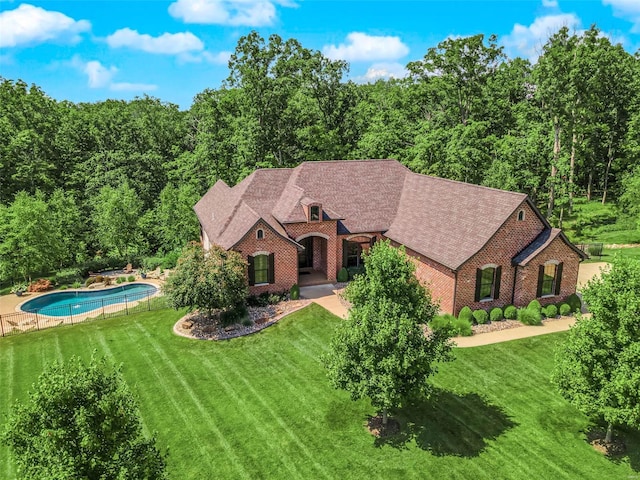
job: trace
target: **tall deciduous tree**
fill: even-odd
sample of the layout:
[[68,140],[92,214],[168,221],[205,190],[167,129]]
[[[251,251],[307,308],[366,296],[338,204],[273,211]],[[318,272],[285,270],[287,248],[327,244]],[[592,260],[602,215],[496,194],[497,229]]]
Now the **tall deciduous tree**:
[[584,291],[584,298],[593,316],[579,318],[558,352],[553,379],[562,395],[585,414],[604,419],[608,425],[605,441],[611,443],[614,425],[626,425],[636,428],[640,427],[640,327],[637,319],[640,308],[640,261],[617,257],[609,270],[592,280]]
[[139,479],[152,480],[165,478],[165,456],[157,449],[155,438],[148,439],[144,437],[136,403],[119,370],[108,367],[105,362],[92,359],[90,365],[85,365],[78,357],[72,357],[68,362],[51,364],[39,378],[27,402],[16,404],[10,418],[4,438],[13,451],[21,479],[45,478],[66,479]]
[[374,406],[382,411],[385,427],[389,409],[400,406],[413,397],[430,393],[428,379],[437,371],[435,362],[449,360],[451,346],[448,339],[448,333],[444,330],[425,336],[420,324],[426,324],[434,315],[437,308],[431,301],[429,292],[419,283],[414,274],[415,266],[402,250],[391,247],[388,241],[376,243],[369,252],[364,254],[365,274],[356,277],[346,290],[347,299],[352,303],[347,320],[339,326],[330,346],[330,351],[324,358],[331,384],[335,387],[349,392],[353,401],[365,397],[369,398]]

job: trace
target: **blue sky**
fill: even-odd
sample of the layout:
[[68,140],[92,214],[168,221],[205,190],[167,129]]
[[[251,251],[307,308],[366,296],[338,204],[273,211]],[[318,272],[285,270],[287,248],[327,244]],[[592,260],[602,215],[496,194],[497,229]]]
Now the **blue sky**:
[[596,23],[603,32],[631,52],[640,49],[640,0],[546,0],[448,1],[426,0],[401,1],[257,0],[93,1],[0,1],[0,75],[5,78],[35,83],[54,98],[79,102],[118,98],[129,99],[145,93],[188,109],[194,96],[206,88],[218,88],[228,73],[226,62],[239,37],[255,30],[265,37],[273,33],[298,39],[304,47],[321,50],[328,56],[350,61],[350,79],[360,82],[404,74],[404,65],[423,56],[428,49],[449,36],[464,36],[479,33],[496,33],[509,56],[523,56],[534,61],[547,37],[564,24],[577,31]]

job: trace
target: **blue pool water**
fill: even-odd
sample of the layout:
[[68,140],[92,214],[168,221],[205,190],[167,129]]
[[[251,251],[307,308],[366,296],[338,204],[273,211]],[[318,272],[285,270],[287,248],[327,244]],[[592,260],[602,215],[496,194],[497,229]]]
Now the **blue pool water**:
[[157,292],[158,288],[154,285],[141,283],[132,283],[102,290],[58,292],[43,295],[26,302],[20,307],[22,311],[33,312],[44,315],[60,317],[85,313],[94,310],[110,305],[141,300]]

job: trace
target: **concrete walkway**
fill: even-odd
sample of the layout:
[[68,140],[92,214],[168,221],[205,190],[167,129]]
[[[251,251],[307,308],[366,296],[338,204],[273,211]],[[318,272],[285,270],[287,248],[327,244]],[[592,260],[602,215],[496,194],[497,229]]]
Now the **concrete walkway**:
[[339,317],[345,319],[348,313],[347,309],[340,301],[340,300],[336,294],[335,286],[332,284],[324,284],[322,285],[308,286],[300,288],[300,294],[301,298],[311,299],[311,300],[329,311]]

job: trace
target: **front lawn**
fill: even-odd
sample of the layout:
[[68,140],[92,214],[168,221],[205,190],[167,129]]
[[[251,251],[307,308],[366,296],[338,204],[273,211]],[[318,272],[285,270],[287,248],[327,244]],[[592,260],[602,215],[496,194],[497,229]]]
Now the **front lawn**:
[[[169,466],[172,479],[243,478],[445,478],[574,479],[631,478],[640,474],[640,434],[627,435],[631,455],[612,462],[593,450],[584,440],[587,421],[556,394],[549,380],[554,349],[563,334],[551,335],[471,349],[456,349],[457,360],[444,366],[436,377],[438,388],[432,400],[406,409],[397,415],[404,426],[404,434],[385,442],[375,441],[362,426],[372,411],[367,401],[351,402],[346,394],[331,389],[319,360],[339,319],[314,304],[258,334],[221,343],[180,338],[171,334],[171,327],[182,314],[164,310],[0,339],[0,423],[4,424],[10,402],[24,397],[46,362],[76,354],[88,359],[93,349],[124,365],[123,371],[132,390],[139,397],[145,429],[158,432],[160,446],[169,448]],[[0,446],[0,478],[15,478],[15,472],[6,448]]]

